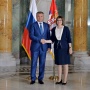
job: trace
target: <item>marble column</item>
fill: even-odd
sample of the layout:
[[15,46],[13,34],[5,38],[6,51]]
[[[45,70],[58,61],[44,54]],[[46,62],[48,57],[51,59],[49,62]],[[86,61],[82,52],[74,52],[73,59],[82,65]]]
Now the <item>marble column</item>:
[[75,0],[74,13],[74,51],[87,51],[87,23],[88,9],[88,5],[87,0]]
[[12,48],[12,0],[0,0],[0,66],[15,66],[16,64],[15,58],[13,58],[12,54],[11,56]]
[[63,16],[65,19],[65,2],[67,1],[63,0],[56,0],[56,3],[58,10],[59,15]]
[[88,0],[74,0],[74,35],[73,33],[74,37],[74,42],[73,40],[74,44],[74,49],[73,47],[74,51],[74,55],[73,53],[74,59],[74,64],[83,64],[81,65],[86,64],[90,64],[90,58],[87,53],[87,24],[88,10]]
[[[32,0],[20,0],[20,14],[23,16],[20,16],[20,34],[22,38],[22,36],[24,31],[24,28],[26,24],[29,10],[30,2]],[[29,58],[28,58],[26,53],[21,44],[20,45],[20,64],[29,64],[30,62]],[[21,37],[20,43],[22,40],[22,39]],[[16,6],[16,8],[17,8],[17,7]]]
[[90,0],[88,0],[88,49],[90,53]]

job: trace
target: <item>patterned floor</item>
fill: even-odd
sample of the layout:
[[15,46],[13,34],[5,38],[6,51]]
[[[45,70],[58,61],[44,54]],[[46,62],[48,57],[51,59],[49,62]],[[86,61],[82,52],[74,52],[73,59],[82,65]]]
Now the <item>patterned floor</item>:
[[[7,77],[10,76],[12,77],[14,75],[30,75],[30,66],[28,65],[21,65],[23,66],[9,67],[0,67],[0,78],[2,78],[3,76],[3,78],[7,76]],[[80,72],[78,73],[82,72],[80,73],[85,72],[90,72],[90,66],[78,66],[70,65],[69,68],[69,73],[77,73]],[[57,73],[57,67],[55,67],[55,72],[54,71],[53,67],[54,69],[54,67],[50,66],[46,66],[45,69],[45,74],[49,74],[53,75],[54,74],[52,73]],[[37,74],[39,70],[38,71],[38,66],[37,69]]]
[[[90,66],[76,66],[70,65],[69,68],[69,72],[67,85],[64,86],[60,85],[55,85],[55,83],[57,79],[51,80],[53,79],[49,79],[52,75],[53,77],[53,67],[47,66],[49,67],[45,67],[45,72],[44,83],[46,84],[42,85],[38,84],[38,80],[35,81],[37,82],[33,85],[30,85],[30,74],[29,76],[30,70],[30,66],[28,65],[22,65],[24,66],[10,67],[0,67],[0,90],[51,90],[49,89],[54,90],[90,90]],[[55,76],[57,76],[57,70],[55,67]],[[38,75],[38,66],[37,68],[37,77]]]
[[[69,68],[69,73],[80,72],[90,72],[90,66],[89,65],[87,66],[78,66],[70,65]],[[16,72],[20,72],[23,73],[24,72],[29,73],[30,71],[30,66],[17,66],[16,71]],[[53,69],[54,67],[56,72],[57,70],[57,66],[55,67],[50,66],[46,66],[45,69],[45,73],[52,73],[53,71]],[[39,71],[37,66],[37,73]]]

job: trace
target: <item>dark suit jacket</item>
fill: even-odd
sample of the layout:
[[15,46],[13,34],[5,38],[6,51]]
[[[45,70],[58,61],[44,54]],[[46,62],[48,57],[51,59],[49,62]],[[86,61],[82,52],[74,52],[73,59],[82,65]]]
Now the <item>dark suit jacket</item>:
[[[65,49],[69,48],[69,43],[71,43],[71,39],[70,32],[69,28],[66,26],[65,25],[63,31],[62,36],[60,41],[61,47],[62,48],[67,48]],[[55,32],[56,27],[54,27],[51,31],[52,35],[51,33],[51,39],[54,44],[54,49],[58,48],[57,47],[57,44],[58,40],[56,39]]]
[[30,39],[32,40],[31,45],[31,51],[38,51],[40,48],[41,47],[43,51],[47,51],[48,48],[51,48],[51,44],[41,44],[40,40],[41,42],[41,38],[42,39],[50,40],[50,32],[49,25],[47,23],[43,22],[44,32],[41,36],[40,29],[38,23],[39,22],[36,22],[34,23],[30,26],[29,36],[30,34]]

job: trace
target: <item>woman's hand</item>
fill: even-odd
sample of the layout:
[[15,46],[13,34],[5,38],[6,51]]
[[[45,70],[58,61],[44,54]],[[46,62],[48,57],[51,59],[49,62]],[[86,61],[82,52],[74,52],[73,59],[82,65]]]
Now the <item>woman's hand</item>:
[[72,48],[73,47],[69,47],[69,54],[72,54],[73,53]]
[[45,43],[52,43],[52,41],[50,40],[45,40]]
[[48,52],[52,51],[51,50],[51,48],[48,48]]

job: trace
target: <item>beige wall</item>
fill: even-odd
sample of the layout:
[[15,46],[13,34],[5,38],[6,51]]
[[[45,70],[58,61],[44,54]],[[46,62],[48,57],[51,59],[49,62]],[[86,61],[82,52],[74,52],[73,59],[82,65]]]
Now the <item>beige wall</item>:
[[44,17],[45,22],[47,22],[49,15],[48,17],[50,8],[51,0],[37,0],[37,5],[38,11],[43,11],[44,13],[45,19]]

